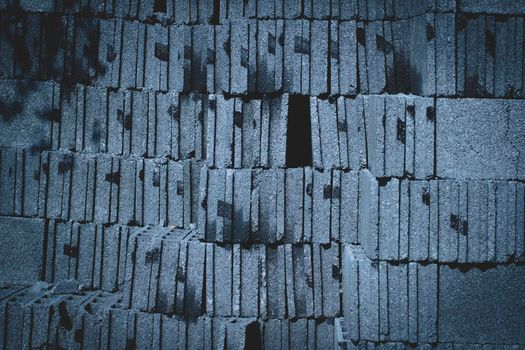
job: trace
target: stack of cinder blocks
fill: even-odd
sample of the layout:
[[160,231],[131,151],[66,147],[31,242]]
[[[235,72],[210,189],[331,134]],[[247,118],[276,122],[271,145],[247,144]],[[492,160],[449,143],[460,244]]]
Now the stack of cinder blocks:
[[[0,349],[36,348],[129,349],[276,349],[432,348],[525,349],[525,95],[524,1],[444,0],[41,0],[0,0]],[[298,110],[296,94],[306,98],[305,134],[298,138],[290,122]],[[289,140],[311,153],[311,161],[291,168]]]

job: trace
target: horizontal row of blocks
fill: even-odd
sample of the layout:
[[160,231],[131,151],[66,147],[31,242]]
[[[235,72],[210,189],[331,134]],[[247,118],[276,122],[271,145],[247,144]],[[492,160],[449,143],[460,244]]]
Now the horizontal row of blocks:
[[396,261],[431,261],[445,263],[505,263],[511,261],[521,261],[525,259],[525,187],[522,182],[508,181],[487,181],[421,180],[376,179],[367,170],[359,173],[360,196],[359,209],[359,239],[368,257],[373,260]]
[[[147,24],[127,20],[62,17],[52,17],[36,14],[20,17],[1,14],[3,33],[0,37],[0,47],[5,54],[0,66],[0,78],[32,79],[64,81],[70,84],[76,82],[104,87],[179,92],[196,91],[214,93],[243,94],[285,92],[313,95],[345,95],[391,93],[413,93],[426,96],[523,97],[524,27],[523,17],[494,15],[471,16],[431,13],[403,20],[366,22],[317,20],[237,20],[220,25],[198,26]],[[65,44],[58,46],[53,44],[58,40]]]
[[518,344],[486,344],[474,343],[448,342],[411,344],[406,342],[384,341],[380,342],[374,341],[353,341],[349,339],[348,332],[348,328],[343,317],[334,319],[334,350],[408,350],[412,349],[425,350],[435,349],[440,350],[451,350],[455,349],[466,350],[496,350],[523,349],[523,347]]
[[[4,269],[1,283],[19,283],[40,278],[52,284],[71,279],[77,280],[84,288],[121,292],[123,305],[128,308],[163,314],[254,317],[267,318],[310,318],[333,317],[340,314],[340,264],[338,244],[289,244],[274,246],[258,244],[247,246],[236,244],[219,245],[197,241],[194,231],[159,227],[132,228],[118,225],[108,226],[57,221],[51,220],[45,225],[41,219],[0,218],[2,242],[11,248],[5,250],[2,265]],[[29,262],[25,258],[26,252],[34,257]],[[18,232],[22,226],[24,233]]]
[[481,269],[471,266],[467,268],[437,264],[424,264],[413,262],[392,263],[383,261],[379,262],[368,259],[360,246],[345,245],[342,252],[343,266],[343,310],[348,337],[353,342],[365,340],[376,342],[406,342],[413,344],[448,342],[487,344],[525,344],[519,330],[525,323],[525,316],[518,311],[525,303],[523,296],[523,265],[491,266],[487,269]]
[[27,149],[2,148],[0,154],[0,215],[34,217],[100,223],[119,223],[123,225],[153,225],[187,227],[193,222],[197,222],[200,164],[192,160],[178,161],[163,159],[146,159],[138,157],[120,157],[107,154],[88,154],[57,151],[34,153]]
[[[50,148],[89,153],[105,153],[167,158],[175,160],[193,159],[204,160],[210,168],[282,168],[287,166],[287,143],[290,118],[296,118],[297,105],[289,94],[259,96],[251,99],[218,94],[187,94],[146,92],[77,86],[67,92],[59,84],[9,80],[0,82],[6,108],[0,134],[0,145],[6,147],[26,147],[36,151]],[[398,94],[329,98],[310,97],[309,104],[311,131],[310,135],[299,135],[297,142],[312,143],[312,166],[318,169],[357,169],[368,167],[376,177],[444,178],[503,179],[525,179],[525,162],[521,150],[525,145],[525,126],[520,120],[525,101],[517,99],[466,99],[432,98]],[[18,91],[30,88],[30,92],[21,101]]]
[[218,349],[241,350],[257,344],[267,349],[297,349],[320,350],[333,348],[334,318],[322,320],[306,319],[283,320],[275,319],[264,320],[253,318],[194,317],[187,318],[142,312],[136,310],[122,308],[118,301],[120,294],[96,291],[60,293],[56,293],[52,285],[37,284],[29,287],[5,287],[0,289],[0,350],[47,347],[53,346],[65,349],[126,349],[133,348],[150,350],[165,349],[183,350],[188,349]]
[[[29,12],[43,12],[93,15],[97,16],[138,19],[145,22],[158,21],[162,23],[195,24],[222,23],[227,20],[247,18],[278,19],[293,19],[297,18],[320,19],[351,19],[374,20],[389,18],[406,18],[430,12],[452,12],[456,10],[456,0],[426,0],[422,1],[384,0],[330,0],[326,1],[276,0],[250,0],[242,1],[236,0],[204,1],[197,3],[190,0],[128,0],[118,1],[115,5],[112,1],[96,0],[84,0],[66,4],[63,0],[45,0],[37,2],[26,0],[21,0],[18,4],[22,10]],[[10,10],[14,4],[14,0],[3,0],[0,4],[0,10]],[[493,4],[484,8],[484,12],[497,11],[504,6],[497,4]],[[468,10],[473,6],[471,1],[461,1],[467,5],[461,8]],[[515,11],[506,13],[520,13],[520,6],[514,5]]]

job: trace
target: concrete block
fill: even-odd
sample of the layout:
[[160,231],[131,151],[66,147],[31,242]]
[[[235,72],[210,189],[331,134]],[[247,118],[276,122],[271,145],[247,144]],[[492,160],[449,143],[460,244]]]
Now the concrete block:
[[405,105],[405,98],[398,96],[387,96],[385,100],[385,105],[384,124],[385,122],[384,159],[385,175],[400,177],[404,175],[404,163],[406,138]]
[[405,108],[406,108],[405,119],[405,176],[413,177],[415,173],[415,119],[415,97],[407,97]]
[[348,152],[349,165],[350,169],[355,170],[366,167],[367,163],[366,140],[365,127],[364,101],[363,97],[356,97],[355,99],[345,98],[347,128]]
[[261,107],[260,132],[260,166],[264,168],[270,168],[269,161],[270,137],[270,130],[271,108],[271,103],[272,101],[270,97],[266,97],[262,100]]
[[379,270],[379,263],[364,259],[359,261],[359,317],[360,323],[359,327],[360,333],[360,338],[366,340],[375,341],[379,341]]
[[[191,56],[191,84],[192,91],[207,91],[208,77],[208,59],[213,57],[208,57],[208,51],[210,47],[213,51],[213,46],[207,46],[211,43],[208,42],[209,34],[213,29],[207,26],[196,26],[191,28],[191,37],[192,47],[187,49],[191,50],[189,53]],[[211,66],[212,70],[213,66]],[[213,87],[212,83],[211,87]]]
[[515,253],[515,243],[516,197],[516,186],[514,182],[498,182],[496,186],[496,235],[495,239],[496,257],[496,262],[503,263],[513,258]]
[[274,248],[269,246],[268,246],[266,250],[267,287],[267,314],[269,318],[283,318],[287,314],[286,303],[286,290],[285,261],[285,247],[281,245]]
[[[358,89],[357,77],[358,73],[357,67],[358,63],[357,39],[356,24],[354,21],[344,21],[339,24],[339,64],[339,93],[345,95],[353,95],[357,93]],[[343,9],[341,9],[341,16],[343,16]]]
[[429,264],[427,265],[418,265],[418,279],[417,291],[418,303],[418,342],[423,343],[437,343],[438,335],[438,265],[434,264]]
[[400,182],[395,178],[393,178],[384,185],[379,187],[379,211],[380,215],[379,222],[379,258],[382,260],[397,260],[399,257],[399,229],[400,197]]
[[376,180],[368,170],[362,170],[359,174],[359,239],[367,255],[371,259],[377,259],[378,255],[378,226],[379,222],[378,211],[378,197],[379,195],[378,184]]
[[[324,169],[341,168],[339,153],[338,129],[337,108],[335,101],[323,100],[319,99],[317,105],[317,110],[319,121],[319,134],[322,158],[322,168]],[[314,126],[312,123],[312,129]]]
[[40,174],[40,154],[31,152],[30,150],[24,149],[23,154],[24,169],[23,178],[24,189],[22,197],[23,199],[22,212],[23,216],[34,216],[38,213],[39,198],[38,198]]
[[368,98],[368,107],[365,111],[366,137],[368,166],[372,174],[377,177],[381,177],[385,175],[384,171],[385,143],[384,121],[385,119],[385,96],[373,95]]
[[287,125],[288,127],[288,101],[289,97],[288,94],[283,94],[282,96],[271,100],[270,123],[269,130],[268,165],[271,167],[276,167],[280,168],[285,167],[286,163]]
[[117,88],[119,86],[120,76],[120,69],[122,37],[121,35],[123,30],[123,21],[119,19],[101,19],[99,25],[98,62],[106,68],[100,71],[96,79],[98,85]]
[[368,80],[369,92],[379,94],[383,93],[386,89],[386,77],[385,54],[387,50],[386,40],[384,35],[382,23],[378,22],[370,22],[365,26],[366,48],[366,61],[368,69]]
[[418,339],[418,312],[419,314],[418,305],[418,281],[419,283],[418,264],[416,263],[412,262],[408,264],[408,311],[407,315],[408,321],[408,339],[409,343],[417,343]]
[[358,239],[358,221],[359,203],[358,190],[359,182],[358,174],[355,170],[350,172],[345,172],[341,173],[341,185],[340,189],[341,195],[341,200],[340,205],[341,215],[339,224],[340,232],[340,240],[344,243],[357,243]]
[[[523,313],[515,312],[523,306],[524,299],[516,296],[516,291],[523,290],[523,266],[501,266],[483,271],[478,269],[471,269],[465,272],[442,265],[439,272],[439,337],[442,342],[454,341],[454,342],[487,344],[492,343],[523,344],[523,339],[520,330],[525,322]],[[469,310],[468,314],[464,313],[465,309]]]
[[330,242],[330,223],[331,201],[332,197],[334,194],[334,189],[331,182],[331,171],[327,170],[323,172],[319,171],[313,171],[313,193],[312,216],[312,242],[321,243],[325,244]]
[[389,334],[389,340],[396,341],[408,341],[408,319],[407,315],[408,305],[408,264],[393,265],[389,264],[387,267],[388,272],[388,302],[389,310],[388,314]]
[[427,261],[429,256],[429,217],[430,205],[429,198],[430,194],[429,189],[429,182],[425,181],[409,181],[410,204],[409,227],[409,261]]
[[331,197],[330,210],[330,233],[331,241],[340,242],[341,238],[340,226],[341,216],[345,219],[346,213],[340,211],[341,203],[341,177],[343,172],[337,170],[333,170],[332,173],[331,189],[332,189]]
[[303,45],[305,41],[302,36],[302,23],[298,20],[285,20],[284,24],[285,28],[284,37],[284,44],[283,89],[284,91],[292,93],[297,93],[301,92],[301,86],[302,82],[301,73],[302,68],[301,63],[305,52]]
[[312,45],[311,36],[311,23],[306,20],[301,20],[302,27],[302,31],[300,39],[294,39],[294,48],[295,52],[299,51],[301,54],[301,94],[310,94],[311,80]]
[[314,20],[311,24],[311,65],[310,90],[310,94],[315,95],[323,94],[328,92],[327,75],[328,59],[329,25],[329,21],[318,21]]
[[286,169],[285,186],[285,191],[286,195],[285,202],[285,210],[286,214],[285,219],[285,239],[287,243],[293,243],[302,242],[303,238],[303,224],[304,176],[304,169]]
[[232,246],[223,246],[225,247],[216,246],[214,260],[215,273],[214,298],[215,308],[215,315],[220,316],[228,316],[232,314]]
[[16,182],[17,176],[17,160],[16,162],[17,154],[16,149],[12,148],[4,148],[0,150],[0,194],[3,199],[0,203],[0,214],[5,215],[15,215]]
[[43,256],[44,232],[45,228],[43,220],[36,219],[14,218],[5,217],[0,219],[0,227],[3,252],[0,259],[0,266],[2,266],[2,284],[11,283],[20,283],[28,281],[35,281],[40,279],[42,266]]
[[205,261],[205,245],[197,241],[189,241],[188,246],[187,285],[185,293],[185,301],[184,314],[187,315],[197,316],[204,313],[203,296],[204,291],[203,289]]
[[175,92],[181,92],[190,90],[191,76],[191,45],[192,41],[191,32],[191,28],[187,26],[174,25],[169,28],[169,63],[168,82],[169,90]]
[[310,97],[311,128],[312,150],[312,164],[314,168],[318,169],[322,169],[323,165],[322,144],[320,132],[320,120],[319,109],[318,105],[322,102],[315,97]]
[[235,242],[241,243],[249,239],[250,231],[250,204],[251,182],[251,170],[247,169],[243,169],[241,170],[236,170],[233,174],[234,178],[233,191],[233,204],[232,239]]
[[464,12],[469,13],[481,13],[504,14],[523,14],[523,7],[525,4],[523,1],[512,1],[506,0],[495,3],[486,0],[482,1],[467,0],[463,0],[459,2],[459,9]]
[[215,167],[232,167],[232,157],[233,127],[234,103],[234,99],[227,99],[220,95],[216,96],[217,113],[216,117],[215,144]]
[[246,249],[241,249],[240,276],[241,285],[240,286],[241,293],[240,304],[240,317],[251,317],[258,316],[259,311],[258,310],[259,305],[258,301],[259,293],[259,283],[255,283],[255,281],[259,281],[260,275],[260,270],[258,265],[260,252],[264,247],[259,245],[255,245]]
[[465,82],[465,95],[471,97],[484,95],[483,89],[485,85],[485,59],[486,55],[485,50],[487,41],[485,37],[485,17],[479,17],[475,18],[469,17],[465,17],[466,26],[465,37],[465,69],[466,73]]
[[323,305],[323,316],[328,317],[334,317],[338,315],[341,309],[340,300],[340,295],[341,267],[339,253],[339,244],[333,243],[326,246],[321,246],[321,258],[322,266],[321,270],[323,285],[322,299]]
[[[441,177],[482,179],[492,178],[499,179],[517,179],[523,177],[524,169],[518,149],[523,148],[523,125],[519,123],[519,112],[523,106],[520,100],[459,100],[439,99],[437,103],[436,146],[437,175]],[[464,125],[475,125],[477,126],[464,129]],[[456,118],[461,114],[463,118]],[[464,130],[460,134],[459,130]]]
[[95,247],[96,233],[97,227],[93,224],[82,224],[79,228],[78,235],[79,239],[77,265],[78,267],[76,277],[79,282],[80,283],[85,286],[92,286],[93,284],[94,271]]

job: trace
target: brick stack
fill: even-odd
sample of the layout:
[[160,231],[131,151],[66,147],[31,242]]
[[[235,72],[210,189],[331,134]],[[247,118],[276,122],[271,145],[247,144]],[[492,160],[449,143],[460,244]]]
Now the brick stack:
[[[110,0],[0,0],[0,349],[36,348],[129,349],[316,349],[380,347],[413,348],[525,348],[525,268],[525,123],[521,120],[525,106],[524,1],[417,0]],[[299,109],[297,95],[305,97],[307,133],[298,138],[290,124]],[[289,141],[311,152],[311,160],[294,167]]]

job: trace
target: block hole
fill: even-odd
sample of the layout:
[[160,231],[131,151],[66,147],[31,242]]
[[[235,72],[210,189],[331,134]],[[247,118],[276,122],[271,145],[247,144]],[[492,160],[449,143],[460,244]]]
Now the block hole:
[[286,168],[294,168],[310,166],[312,165],[312,148],[311,125],[310,101],[309,96],[303,95],[290,95],[288,103],[288,121],[287,134],[286,157]]
[[155,0],[154,3],[154,13],[166,13],[167,11],[167,0]]
[[249,324],[248,324],[246,328],[245,329],[245,342],[244,349],[247,350],[258,350],[262,349],[261,333],[260,331],[259,322],[255,321]]

